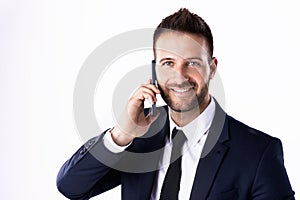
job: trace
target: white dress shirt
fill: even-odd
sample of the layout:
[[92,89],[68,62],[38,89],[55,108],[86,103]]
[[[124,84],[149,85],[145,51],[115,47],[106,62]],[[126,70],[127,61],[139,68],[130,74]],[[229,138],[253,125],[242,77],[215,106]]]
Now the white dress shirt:
[[170,135],[167,139],[163,155],[161,160],[159,164],[159,170],[153,189],[151,196],[151,200],[158,200],[160,196],[161,190],[166,173],[170,162],[172,146],[171,133],[174,128],[181,129],[186,134],[187,140],[183,146],[182,163],[182,172],[180,184],[180,190],[178,196],[178,200],[185,200],[190,198],[192,188],[197,167],[200,159],[201,153],[207,137],[215,112],[215,103],[212,97],[211,101],[207,108],[195,119],[187,125],[183,127],[178,127],[174,122],[169,113],[170,125]]
[[[159,164],[159,171],[156,178],[152,192],[151,196],[151,200],[159,200],[161,190],[166,173],[170,162],[172,146],[171,133],[174,128],[181,129],[186,134],[187,140],[183,146],[182,165],[182,172],[181,179],[180,183],[179,200],[185,200],[190,198],[192,188],[197,167],[200,159],[201,153],[207,137],[215,112],[215,103],[212,97],[211,100],[207,108],[195,119],[184,127],[178,127],[174,122],[171,117],[169,111],[170,131],[169,136],[167,137],[163,155]],[[103,137],[104,145],[111,151],[115,153],[121,152],[125,150],[130,144],[126,146],[122,147],[117,145],[112,139],[110,131],[107,131],[107,134]]]

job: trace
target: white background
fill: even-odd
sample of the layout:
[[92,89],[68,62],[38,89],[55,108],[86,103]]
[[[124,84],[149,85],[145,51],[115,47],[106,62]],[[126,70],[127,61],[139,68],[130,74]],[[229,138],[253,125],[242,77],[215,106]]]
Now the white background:
[[[0,126],[1,135],[0,146],[0,193],[1,199],[9,200],[14,199],[32,200],[47,199],[65,199],[56,189],[55,181],[57,173],[63,162],[69,158],[82,143],[77,133],[73,115],[73,94],[76,78],[84,61],[93,50],[103,42],[115,35],[138,28],[155,28],[161,19],[182,7],[186,7],[203,17],[211,27],[215,40],[215,55],[219,60],[218,69],[225,88],[226,100],[226,112],[247,124],[281,139],[283,143],[286,167],[294,190],[299,199],[300,179],[298,169],[300,168],[299,153],[299,115],[300,111],[299,78],[300,70],[299,51],[300,41],[299,18],[300,20],[299,7],[296,0],[256,0],[240,1],[236,0],[184,1],[87,1],[70,0],[66,1],[56,0],[49,1],[33,0],[22,1],[10,0],[0,0]],[[120,188],[94,198],[95,199],[120,199]],[[110,114],[96,110],[97,113],[105,116]]]

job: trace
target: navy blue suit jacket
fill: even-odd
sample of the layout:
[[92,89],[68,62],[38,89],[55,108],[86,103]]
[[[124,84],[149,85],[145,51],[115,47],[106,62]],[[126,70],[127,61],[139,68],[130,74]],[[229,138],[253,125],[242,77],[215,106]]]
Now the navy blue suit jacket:
[[[294,199],[294,193],[291,187],[284,165],[282,145],[280,140],[252,128],[240,122],[229,116],[222,110],[220,106],[216,103],[216,113],[205,145],[202,154],[208,154],[200,158],[197,169],[190,198],[192,200],[233,200],[237,199],[242,200],[289,200]],[[67,161],[64,164],[60,170],[57,179],[57,186],[59,191],[69,199],[87,199],[111,189],[121,184],[122,194],[122,200],[147,200],[150,198],[156,175],[158,170],[155,170],[160,158],[159,153],[154,155],[148,155],[149,152],[159,152],[164,146],[165,138],[169,131],[169,124],[167,111],[167,107],[161,107],[159,117],[151,127],[145,137],[135,139],[125,152],[116,154],[111,152],[104,147],[102,139],[105,132],[96,137],[89,140]],[[127,170],[130,163],[134,169],[133,171]],[[220,134],[214,127],[221,127]],[[208,143],[215,144],[211,147],[206,147]]]

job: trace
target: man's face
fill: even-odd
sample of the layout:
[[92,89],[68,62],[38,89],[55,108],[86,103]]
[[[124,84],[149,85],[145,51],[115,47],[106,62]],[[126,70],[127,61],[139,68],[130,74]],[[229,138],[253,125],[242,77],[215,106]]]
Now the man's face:
[[178,112],[184,112],[196,109],[200,111],[207,106],[209,99],[209,90],[208,92],[209,81],[215,73],[217,61],[214,57],[213,60],[208,53],[208,51],[206,40],[202,37],[191,34],[176,32],[166,32],[161,34],[155,43],[156,63],[156,71],[158,84],[162,97],[171,109]]

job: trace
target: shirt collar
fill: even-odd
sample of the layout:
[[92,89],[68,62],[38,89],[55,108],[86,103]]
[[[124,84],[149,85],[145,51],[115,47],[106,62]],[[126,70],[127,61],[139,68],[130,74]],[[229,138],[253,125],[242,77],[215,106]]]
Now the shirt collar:
[[[215,102],[213,98],[211,96],[211,100],[209,104],[205,110],[196,118],[191,122],[185,126],[183,127],[178,127],[172,119],[170,114],[170,110],[169,109],[169,114],[170,128],[171,132],[174,128],[182,130],[185,134],[187,138],[188,143],[197,142],[199,142],[201,138],[204,134],[208,132],[208,130],[211,125],[215,112]],[[169,136],[170,142],[171,140],[171,134]]]

